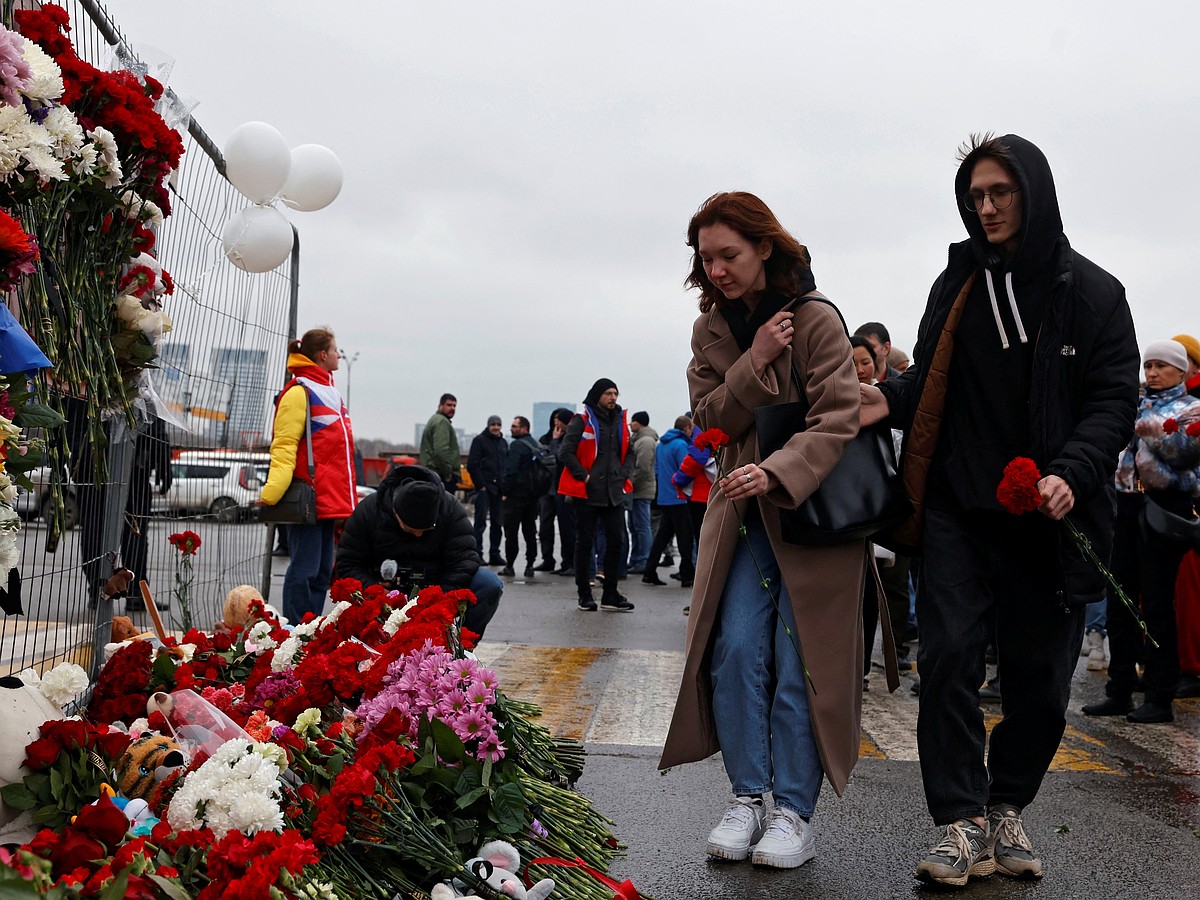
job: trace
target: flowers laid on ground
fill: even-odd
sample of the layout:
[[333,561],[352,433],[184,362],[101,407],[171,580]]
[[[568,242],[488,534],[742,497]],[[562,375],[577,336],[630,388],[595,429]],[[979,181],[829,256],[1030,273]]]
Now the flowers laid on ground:
[[[605,820],[570,786],[582,772],[582,747],[552,737],[529,719],[537,710],[504,696],[494,674],[465,653],[475,638],[456,624],[473,594],[431,587],[413,596],[344,579],[333,586],[334,611],[288,628],[262,600],[253,599],[241,624],[220,623],[211,633],[192,629],[156,654],[147,641],[132,641],[115,652],[101,673],[83,722],[47,722],[27,752],[32,773],[3,793],[53,826],[0,862],[0,878],[19,879],[55,896],[410,898],[454,877],[482,897],[499,898],[465,863],[481,844],[500,837],[516,845],[524,858],[546,860],[530,867],[529,878],[554,877],[561,897],[608,900],[613,894],[589,872],[604,871],[620,849]],[[148,734],[165,749],[181,748],[189,760],[184,768],[129,762]],[[135,797],[106,798],[102,783],[115,784],[117,773],[137,787]],[[181,556],[198,547],[180,535]]]
[[[1002,508],[1011,514],[1020,515],[1036,511],[1043,503],[1038,483],[1043,477],[1035,461],[1025,457],[1016,457],[1006,465],[996,491],[996,497]],[[1081,554],[1091,562],[1108,583],[1111,596],[1116,596],[1135,619],[1142,633],[1154,647],[1158,647],[1157,643],[1149,633],[1137,607],[1113,576],[1095,551],[1090,540],[1069,517],[1065,516],[1062,521],[1071,534]]]

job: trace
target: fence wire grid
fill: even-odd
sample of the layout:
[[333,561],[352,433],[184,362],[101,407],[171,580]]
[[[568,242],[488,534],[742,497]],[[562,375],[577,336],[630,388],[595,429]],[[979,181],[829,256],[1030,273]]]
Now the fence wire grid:
[[[35,490],[19,497],[23,615],[4,615],[0,623],[0,669],[12,674],[30,666],[43,672],[68,659],[95,673],[96,650],[109,640],[112,615],[129,615],[137,629],[149,631],[152,625],[136,583],[146,580],[169,630],[184,625],[177,578],[180,556],[167,537],[189,529],[201,537],[187,594],[193,623],[207,629],[220,617],[226,592],[240,584],[262,585],[271,549],[253,506],[267,468],[267,440],[275,395],[284,383],[287,343],[295,330],[295,275],[299,253],[270,273],[251,276],[225,259],[220,234],[227,219],[248,203],[225,178],[223,158],[194,119],[185,138],[186,153],[170,184],[173,211],[158,232],[155,253],[177,284],[165,307],[174,327],[164,338],[151,378],[160,417],[129,430],[119,415],[107,422],[108,448],[93,446],[80,420],[82,405],[66,397],[71,472],[80,476],[63,487],[60,511],[65,527],[58,537],[49,524],[56,501],[48,472],[35,473]],[[123,58],[137,55],[100,3],[62,0],[71,18],[71,37],[81,59],[108,69],[120,44]],[[99,451],[107,455],[109,476],[106,484],[93,484],[84,461]],[[113,598],[110,578],[119,565],[134,571],[133,584]]]

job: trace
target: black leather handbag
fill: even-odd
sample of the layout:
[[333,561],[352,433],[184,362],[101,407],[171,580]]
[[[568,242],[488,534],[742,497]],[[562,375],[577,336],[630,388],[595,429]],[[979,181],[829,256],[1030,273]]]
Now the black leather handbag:
[[266,523],[311,525],[317,522],[316,498],[314,486],[315,480],[315,465],[313,460],[311,430],[311,415],[308,405],[308,396],[305,390],[306,416],[305,428],[309,481],[294,477],[279,501],[272,505],[263,505],[259,507],[259,520]]
[[[789,543],[807,546],[830,546],[866,538],[898,524],[911,514],[911,505],[904,491],[890,429],[881,424],[864,429],[847,445],[839,462],[820,484],[817,490],[796,509],[780,508],[782,538]],[[802,400],[759,407],[755,410],[759,454],[762,459],[784,446],[791,437],[807,428],[808,401],[794,362],[791,368],[792,381]],[[807,297],[800,300],[814,299],[829,302],[821,297]]]

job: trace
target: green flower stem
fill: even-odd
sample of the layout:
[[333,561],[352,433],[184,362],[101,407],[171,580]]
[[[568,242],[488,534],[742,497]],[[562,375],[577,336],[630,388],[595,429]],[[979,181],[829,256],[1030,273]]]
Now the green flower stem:
[[1087,558],[1106,579],[1110,587],[1126,609],[1135,620],[1142,634],[1155,650],[1161,647],[1149,633],[1147,627],[1136,606],[1128,596],[1095,551],[1090,540],[1075,524],[1068,516],[1061,520],[1066,524],[1082,554]]
[[[804,676],[812,689],[814,695],[818,692],[808,669],[797,637],[789,626],[780,608],[778,592],[772,588],[771,579],[765,575],[749,540],[746,526],[741,512],[735,502],[731,501],[738,523],[738,533],[745,542],[758,575],[760,584],[770,599],[778,617],[798,656]],[[729,473],[723,468],[721,447],[714,452],[714,458],[721,478],[729,477]]]

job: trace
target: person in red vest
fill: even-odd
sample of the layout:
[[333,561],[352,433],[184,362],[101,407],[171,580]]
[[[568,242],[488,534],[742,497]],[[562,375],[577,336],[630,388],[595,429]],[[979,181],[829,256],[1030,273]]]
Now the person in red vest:
[[316,496],[317,522],[311,525],[289,524],[288,542],[291,558],[283,586],[283,614],[295,624],[308,612],[322,614],[333,570],[335,529],[351,514],[357,504],[353,437],[347,409],[332,379],[340,364],[334,332],[325,327],[308,330],[301,339],[290,341],[287,368],[292,377],[277,398],[268,478],[260,493],[263,504],[276,505],[294,478],[309,481],[306,419],[310,420],[315,477],[313,481]]
[[575,574],[579,609],[593,612],[598,608],[590,587],[590,560],[597,523],[602,523],[606,538],[604,571],[610,575],[605,581],[600,606],[606,609],[626,612],[634,610],[634,605],[618,592],[616,574],[620,569],[625,495],[632,492],[631,475],[634,461],[630,453],[630,430],[626,412],[616,403],[620,393],[615,383],[606,377],[596,381],[584,400],[583,411],[571,418],[559,452],[559,461],[564,465],[557,492],[573,499],[577,515],[575,554]]

